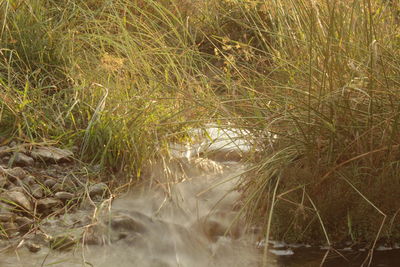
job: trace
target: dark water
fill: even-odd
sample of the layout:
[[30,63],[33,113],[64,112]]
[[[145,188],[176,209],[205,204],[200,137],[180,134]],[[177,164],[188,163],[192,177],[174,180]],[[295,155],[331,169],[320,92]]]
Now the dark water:
[[[349,267],[368,266],[369,261],[368,252],[354,251],[337,251],[339,252],[331,251],[327,254],[326,250],[306,248],[294,250],[294,254],[290,256],[281,256],[277,258],[278,266],[287,267],[314,267],[318,266],[335,267]],[[400,249],[392,249],[394,250],[379,251],[375,251],[370,266],[379,267],[396,267],[400,266]]]

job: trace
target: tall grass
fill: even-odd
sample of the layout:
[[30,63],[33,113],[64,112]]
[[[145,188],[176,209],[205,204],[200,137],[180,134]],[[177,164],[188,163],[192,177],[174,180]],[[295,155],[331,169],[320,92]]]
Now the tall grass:
[[[375,245],[376,241],[388,241],[399,240],[399,232],[397,228],[399,204],[395,197],[400,194],[399,177],[399,149],[400,143],[399,120],[400,50],[399,27],[399,10],[397,4],[389,1],[314,1],[293,0],[289,1],[267,1],[252,5],[243,1],[231,1],[231,13],[241,14],[231,18],[234,22],[240,23],[249,38],[244,41],[228,36],[219,52],[227,62],[225,70],[233,80],[228,101],[225,95],[222,101],[229,115],[244,118],[237,125],[252,130],[260,149],[256,165],[243,182],[244,208],[251,222],[264,225],[267,237],[295,242],[327,243],[331,245],[347,241]],[[276,140],[271,139],[271,133],[277,136]]]
[[260,1],[231,0],[215,1],[164,0],[58,1],[1,1],[0,96],[1,110],[0,114],[1,134],[32,142],[53,139],[66,146],[79,145],[82,159],[116,171],[128,170],[135,177],[140,177],[144,166],[169,139],[180,138],[187,128],[213,119],[222,123],[227,121],[252,132],[258,151],[249,159],[256,163],[242,183],[243,210],[251,223],[263,225],[266,237],[291,241],[333,243],[344,241],[375,244],[378,239],[399,240],[398,215],[399,205],[395,198],[400,194],[399,177],[400,56],[399,7],[395,1],[372,0],[330,1],[283,0]]
[[[204,82],[198,78],[200,69],[205,61],[194,48],[194,37],[187,29],[184,18],[177,10],[168,8],[158,1],[76,1],[72,0],[58,1],[35,0],[31,1],[1,1],[1,35],[0,66],[1,96],[1,123],[2,135],[32,142],[39,140],[57,140],[65,146],[79,145],[81,158],[114,171],[129,170],[133,177],[139,177],[145,164],[165,142],[165,136],[172,136],[186,126],[181,124],[199,109],[198,105],[185,99],[202,88]],[[197,98],[206,97],[200,93]]]

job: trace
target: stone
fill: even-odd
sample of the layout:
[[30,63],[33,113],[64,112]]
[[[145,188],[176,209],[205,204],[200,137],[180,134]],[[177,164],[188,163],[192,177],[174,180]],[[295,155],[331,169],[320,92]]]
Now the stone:
[[18,165],[19,166],[30,166],[34,165],[34,159],[28,156],[23,153],[19,152],[16,152],[14,160],[14,164]]
[[36,184],[36,180],[34,176],[30,175],[26,177],[25,177],[23,181],[24,183],[31,186],[35,184]]
[[33,220],[30,219],[26,217],[17,216],[14,221],[18,226],[20,231],[25,233],[29,231],[33,226],[34,224]]
[[0,222],[9,222],[13,221],[14,215],[11,213],[0,213]]
[[108,186],[104,183],[99,183],[89,186],[89,193],[90,197],[101,196],[103,196],[108,189]]
[[48,187],[49,188],[51,188],[58,182],[54,179],[46,179],[44,183],[44,185]]
[[32,204],[31,203],[28,197],[22,192],[20,188],[16,188],[12,191],[9,191],[2,194],[2,199],[3,197],[6,203],[11,205],[20,207],[24,210],[29,212],[33,210]]
[[139,233],[143,233],[147,232],[146,226],[140,222],[128,216],[117,216],[119,217],[112,218],[111,225],[111,227],[115,230],[119,230],[119,231],[123,230],[131,232]]
[[38,211],[44,214],[49,214],[52,212],[53,208],[57,207],[62,204],[60,200],[53,198],[45,198],[37,201],[37,205]]
[[0,149],[0,157],[2,157],[10,155],[11,151],[12,151],[10,147],[8,146],[1,146]]
[[55,195],[56,198],[62,201],[67,201],[73,199],[75,197],[74,194],[68,192],[62,191],[58,192]]
[[14,183],[18,181],[16,180],[22,180],[26,178],[28,174],[27,173],[25,170],[20,167],[14,167],[14,168],[6,170],[6,173],[9,180]]
[[45,162],[51,162],[56,163],[61,162],[70,161],[73,156],[73,152],[70,151],[70,150],[53,147],[49,146],[51,147],[38,147],[32,150],[31,155],[34,159],[41,160]]
[[0,174],[0,188],[4,188],[8,185],[8,181],[6,177],[5,177]]
[[42,186],[38,185],[33,185],[30,189],[32,195],[35,199],[39,199],[43,197],[44,195],[44,188],[43,190]]
[[33,253],[38,253],[36,252],[40,251],[41,247],[42,246],[38,244],[31,241],[27,241],[25,244],[25,245],[28,249],[29,251]]

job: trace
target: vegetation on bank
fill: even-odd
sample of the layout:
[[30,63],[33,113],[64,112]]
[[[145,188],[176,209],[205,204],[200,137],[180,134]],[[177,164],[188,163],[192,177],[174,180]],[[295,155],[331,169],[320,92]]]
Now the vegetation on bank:
[[243,210],[250,222],[263,226],[265,237],[300,242],[319,242],[332,244],[343,241],[374,244],[376,240],[395,241],[400,239],[399,205],[397,199],[400,194],[400,135],[399,130],[400,108],[400,10],[397,2],[387,0],[285,1],[205,0],[201,1],[175,0],[48,1],[44,0],[0,2],[0,104],[0,128],[3,144],[12,139],[33,143],[50,139],[68,147],[78,145],[82,159],[115,171],[127,171],[139,179],[143,168],[170,139],[181,138],[186,128],[206,122],[211,118],[223,124],[227,121],[252,132],[258,151],[248,158],[256,163],[242,183]]

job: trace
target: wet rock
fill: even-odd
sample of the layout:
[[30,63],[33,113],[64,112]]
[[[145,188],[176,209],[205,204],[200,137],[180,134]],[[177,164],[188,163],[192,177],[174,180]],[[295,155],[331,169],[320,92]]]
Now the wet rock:
[[56,198],[62,201],[67,201],[73,199],[75,197],[74,194],[68,192],[62,191],[58,192],[55,195]]
[[50,214],[53,210],[55,208],[61,205],[62,204],[60,200],[53,198],[45,198],[37,201],[37,205],[38,211],[42,213],[43,214]]
[[84,238],[83,240],[84,244],[89,245],[103,245],[106,243],[106,239],[107,239],[104,235],[105,232],[106,234],[106,230],[104,226],[100,224],[95,224],[97,225],[91,225],[91,226],[87,228],[87,230],[83,237]]
[[50,247],[54,250],[65,250],[70,249],[74,244],[75,246],[76,242],[72,236],[66,235],[61,235],[63,236],[58,236],[53,238],[50,242]]
[[27,232],[32,228],[34,224],[33,220],[30,219],[26,217],[21,217],[19,216],[15,218],[15,222],[18,226],[20,231],[25,233]]
[[122,230],[126,231],[139,233],[143,233],[147,232],[146,226],[140,222],[128,216],[121,215],[121,216],[116,217],[112,218],[111,223],[111,227],[115,230],[121,231]]
[[9,180],[14,183],[18,181],[18,180],[22,180],[26,178],[28,174],[27,173],[27,172],[20,167],[14,167],[14,168],[6,170],[6,173]]
[[2,198],[4,198],[8,204],[21,207],[26,211],[32,211],[32,205],[28,197],[24,194],[20,188],[16,188],[12,191],[9,191],[2,194]]
[[33,185],[31,188],[31,193],[34,198],[39,199],[43,197],[44,195],[44,188],[43,190],[42,186],[38,185]]
[[58,182],[54,179],[46,179],[44,183],[44,185],[48,187],[49,188],[51,188]]
[[15,164],[19,166],[30,166],[34,165],[34,159],[28,156],[23,153],[20,152],[16,152],[14,160],[14,164]]
[[73,153],[69,150],[65,149],[61,149],[54,147],[39,147],[34,149],[31,153],[31,155],[33,158],[47,162],[51,162],[55,163],[60,162],[70,161],[73,155]]
[[27,241],[25,244],[25,245],[28,249],[29,251],[33,253],[37,253],[42,247],[42,246],[38,244],[31,241]]
[[91,185],[89,188],[89,193],[90,197],[101,196],[105,195],[106,191],[108,190],[108,186],[104,183],[96,183],[98,184]]

